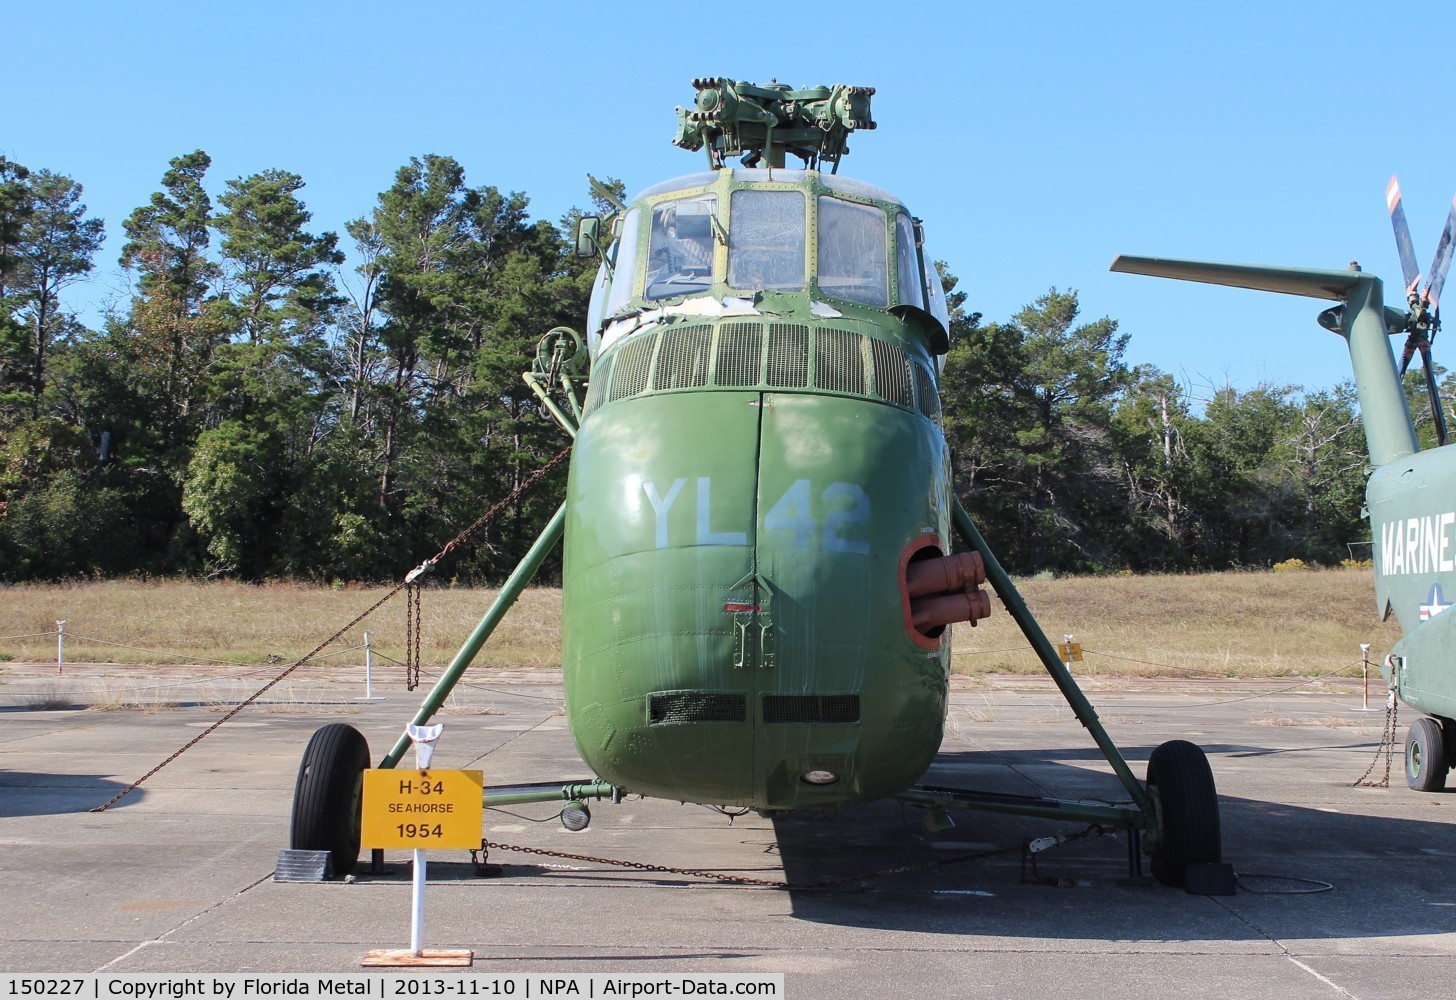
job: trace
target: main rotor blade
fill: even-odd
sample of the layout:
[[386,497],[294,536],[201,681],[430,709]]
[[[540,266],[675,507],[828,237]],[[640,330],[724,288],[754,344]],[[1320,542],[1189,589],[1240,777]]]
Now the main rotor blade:
[[1439,296],[1451,262],[1453,251],[1456,247],[1456,198],[1453,198],[1453,203],[1440,238],[1434,261],[1431,268],[1429,283],[1424,297],[1432,309],[1438,308]]
[[1407,293],[1415,291],[1421,276],[1418,269],[1397,178],[1394,173],[1387,186],[1386,195],[1387,204],[1393,228]]
[[1373,274],[1349,270],[1333,270],[1241,264],[1183,259],[1118,255],[1109,269],[1115,272],[1140,274],[1342,301],[1349,297],[1363,284],[1377,280]]
[[1423,342],[1420,346],[1425,375],[1425,380],[1437,436],[1438,447],[1448,444],[1448,433],[1443,406],[1435,376],[1429,343]]

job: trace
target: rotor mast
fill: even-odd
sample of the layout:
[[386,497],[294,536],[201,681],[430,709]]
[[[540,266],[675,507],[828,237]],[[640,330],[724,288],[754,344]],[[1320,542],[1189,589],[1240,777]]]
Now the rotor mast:
[[711,170],[723,168],[728,157],[743,154],[743,166],[785,167],[785,153],[794,153],[810,169],[820,169],[821,162],[831,164],[830,173],[836,173],[840,159],[849,152],[847,141],[849,133],[858,129],[872,130],[877,127],[871,117],[870,102],[875,88],[840,85],[793,90],[775,81],[762,86],[723,78],[702,78],[692,81],[697,94],[692,108],[677,107],[678,127],[672,143],[688,150],[706,149]]

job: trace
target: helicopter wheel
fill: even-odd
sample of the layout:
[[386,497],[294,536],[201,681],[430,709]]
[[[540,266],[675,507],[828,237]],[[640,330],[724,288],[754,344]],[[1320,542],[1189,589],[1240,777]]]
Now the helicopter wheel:
[[358,859],[361,833],[363,772],[369,765],[369,752],[366,738],[352,726],[337,723],[325,726],[314,733],[304,752],[295,786],[291,824],[290,845],[293,849],[330,851],[334,876],[341,877],[351,872]]
[[1218,863],[1221,859],[1221,836],[1217,795],[1212,773],[1202,748],[1186,741],[1174,740],[1158,746],[1149,758],[1147,780],[1148,790],[1156,792],[1161,809],[1162,828],[1160,846],[1151,856],[1152,872],[1159,882],[1169,886],[1183,886],[1188,866],[1197,863]]
[[1441,724],[1432,718],[1423,717],[1416,720],[1408,732],[1405,757],[1406,767],[1406,779],[1409,787],[1415,790],[1433,792],[1444,790],[1450,761],[1446,751]]

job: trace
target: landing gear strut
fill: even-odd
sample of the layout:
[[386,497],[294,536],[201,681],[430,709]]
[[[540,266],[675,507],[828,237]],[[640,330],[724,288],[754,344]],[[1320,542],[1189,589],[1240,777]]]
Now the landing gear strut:
[[[967,809],[1099,824],[1130,831],[1129,877],[1137,878],[1142,872],[1136,843],[1141,839],[1152,862],[1153,875],[1166,886],[1184,886],[1190,865],[1222,862],[1218,801],[1212,773],[1203,750],[1186,741],[1174,740],[1157,747],[1149,759],[1146,785],[1138,780],[1100,722],[1098,716],[1017,591],[1010,578],[959,502],[953,509],[953,523],[962,540],[982,556],[987,577],[1057,685],[1079,722],[1087,729],[1129,797],[1128,803],[1107,804],[919,785],[900,793],[899,800],[936,810]],[[1436,728],[1433,746],[1440,747],[1440,731]]]

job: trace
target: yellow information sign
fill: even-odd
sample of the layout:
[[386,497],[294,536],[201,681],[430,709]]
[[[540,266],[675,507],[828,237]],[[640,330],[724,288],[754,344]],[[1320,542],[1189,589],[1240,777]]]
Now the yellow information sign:
[[1064,662],[1081,662],[1083,659],[1081,643],[1071,642],[1065,642],[1057,646]]
[[363,848],[478,849],[482,841],[483,797],[483,772],[479,770],[442,770],[366,769],[364,773],[361,842]]

